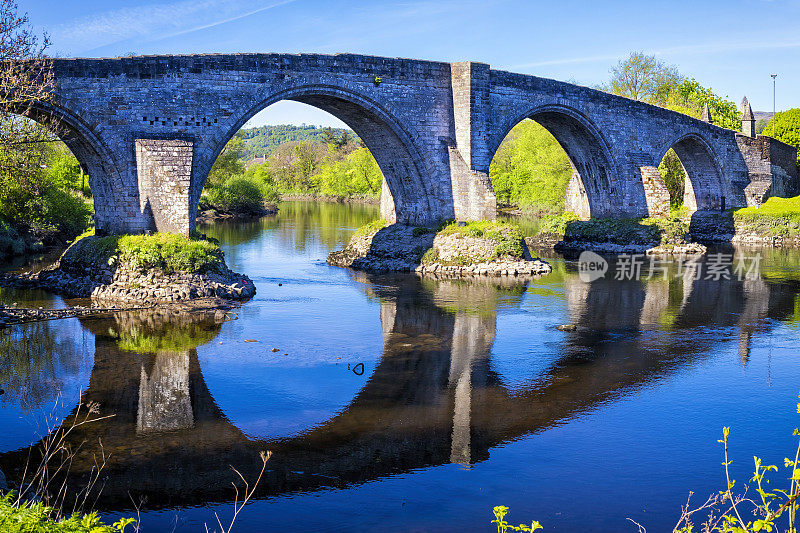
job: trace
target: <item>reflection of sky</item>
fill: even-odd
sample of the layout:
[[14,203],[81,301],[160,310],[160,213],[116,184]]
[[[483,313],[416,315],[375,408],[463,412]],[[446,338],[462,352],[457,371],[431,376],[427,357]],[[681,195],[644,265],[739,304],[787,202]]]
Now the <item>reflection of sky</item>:
[[[303,233],[304,249],[300,252],[285,237],[294,235],[297,221],[283,220],[268,238],[261,238],[231,247],[223,244],[227,257],[236,257],[233,269],[248,273],[258,287],[256,298],[240,309],[238,320],[226,323],[215,341],[197,350],[206,384],[218,405],[235,426],[252,437],[273,438],[297,434],[324,422],[349,404],[368,379],[384,350],[378,302],[365,298],[364,286],[352,282],[346,270],[328,266],[324,261],[330,249],[319,239],[320,228],[311,222]],[[347,369],[360,362],[365,364],[364,374],[359,377]],[[342,236],[351,232],[334,219],[330,222]],[[259,343],[243,343],[244,339],[255,339]]]
[[[258,281],[259,295],[239,312],[239,320],[226,323],[215,341],[198,349],[204,379],[214,399],[233,424],[250,436],[268,438],[295,434],[325,421],[346,406],[364,385],[382,353],[383,345],[378,303],[367,300],[362,290],[349,284],[341,272],[328,272],[338,283],[321,286],[284,279],[282,288],[273,280],[267,285]],[[365,364],[364,375],[358,376],[347,369],[360,362]],[[256,339],[259,343],[242,343],[243,339]],[[332,270],[326,265],[318,265],[319,270]]]
[[[67,319],[47,322],[45,326],[52,337],[55,353],[40,372],[28,384],[24,391],[6,391],[0,398],[0,451],[9,451],[31,444],[47,433],[47,428],[57,427],[79,402],[80,392],[88,386],[93,362],[94,336],[81,327],[77,319]],[[15,326],[11,326],[4,334],[13,334]],[[0,383],[0,388],[7,389],[8,383]],[[9,354],[0,354],[1,358]]]

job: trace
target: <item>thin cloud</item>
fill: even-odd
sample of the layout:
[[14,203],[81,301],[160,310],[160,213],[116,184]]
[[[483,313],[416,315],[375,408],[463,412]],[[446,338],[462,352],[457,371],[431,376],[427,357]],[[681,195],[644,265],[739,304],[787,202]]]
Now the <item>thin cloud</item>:
[[[660,56],[683,55],[701,55],[748,50],[785,49],[800,48],[800,40],[781,43],[744,43],[740,42],[707,44],[686,45],[652,50],[644,50],[645,53]],[[550,60],[512,65],[501,67],[508,70],[527,69],[548,66],[603,62],[617,60],[625,56],[628,52],[620,54],[608,54]]]
[[245,13],[209,23],[184,30],[183,30],[164,36],[164,38],[172,37],[186,34],[210,28],[238,20],[251,16],[264,11],[288,4],[295,2],[296,0],[284,0]]
[[73,53],[83,53],[113,44],[133,39],[145,39],[149,41],[169,36],[180,35],[212,27],[242,18],[289,3],[295,0],[273,1],[256,9],[252,9],[252,2],[245,0],[181,0],[176,2],[156,4],[119,9],[71,20],[51,29],[51,37],[56,45]]

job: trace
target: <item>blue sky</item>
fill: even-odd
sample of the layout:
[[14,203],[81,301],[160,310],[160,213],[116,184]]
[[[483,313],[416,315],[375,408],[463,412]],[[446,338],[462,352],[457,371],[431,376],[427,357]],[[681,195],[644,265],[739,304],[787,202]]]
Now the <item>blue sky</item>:
[[[105,57],[129,54],[167,54],[229,52],[345,52],[448,61],[483,61],[495,68],[592,85],[606,81],[611,67],[634,50],[645,51],[675,65],[683,72],[738,103],[746,94],[756,110],[772,110],[772,73],[777,73],[777,109],[800,107],[800,0],[640,1],[581,1],[453,0],[392,2],[377,0],[362,2],[334,0],[174,0],[162,2],[108,0],[26,0],[20,7],[28,11],[33,26],[50,34],[53,44],[51,52],[62,57]],[[337,124],[334,118],[300,104],[280,103],[257,116],[257,123],[292,123]]]

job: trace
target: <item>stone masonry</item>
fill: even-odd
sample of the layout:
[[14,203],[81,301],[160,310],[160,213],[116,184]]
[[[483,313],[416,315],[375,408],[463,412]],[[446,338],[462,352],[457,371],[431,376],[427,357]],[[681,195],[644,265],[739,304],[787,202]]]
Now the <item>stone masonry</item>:
[[195,215],[190,209],[190,196],[192,157],[192,145],[191,141],[175,140],[135,139],[136,158],[139,180],[139,196],[141,212],[152,218],[151,225],[159,230],[174,233],[187,233],[193,226],[190,221]]
[[573,188],[585,216],[643,216],[655,210],[650,177],[669,147],[676,150],[688,174],[699,211],[746,205],[772,194],[796,194],[798,170],[784,161],[794,160],[794,148],[776,141],[755,143],[730,130],[665,109],[580,86],[538,77],[493,70],[485,63],[448,63],[344,54],[211,54],[179,56],[144,56],[109,59],[53,59],[56,99],[26,111],[33,119],[54,118],[60,122],[59,133],[88,172],[94,196],[97,228],[101,232],[192,231],[199,197],[210,168],[228,140],[256,113],[279,100],[295,100],[326,110],[346,123],[362,138],[378,162],[387,183],[381,212],[387,220],[416,225],[428,225],[449,219],[470,220],[495,217],[495,198],[488,176],[490,161],[509,129],[525,118],[534,118],[554,135],[570,157],[577,182]]

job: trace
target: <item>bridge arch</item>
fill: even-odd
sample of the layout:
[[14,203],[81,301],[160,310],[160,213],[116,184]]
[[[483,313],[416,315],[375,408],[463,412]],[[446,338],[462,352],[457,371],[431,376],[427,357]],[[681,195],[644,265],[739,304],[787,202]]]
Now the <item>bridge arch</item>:
[[[252,103],[228,126],[208,141],[204,150],[199,151],[195,173],[198,179],[192,183],[192,205],[196,206],[208,175],[214,162],[226,144],[253,116],[278,101],[291,100],[310,105],[329,113],[348,125],[363,141],[374,157],[385,179],[392,198],[382,200],[381,213],[387,220],[409,224],[422,225],[438,220],[437,211],[440,207],[431,201],[432,193],[429,180],[423,179],[427,165],[413,141],[414,137],[391,112],[373,100],[355,92],[335,86],[309,84],[271,94]],[[453,213],[445,213],[446,218],[452,218]]]
[[494,156],[507,134],[519,123],[526,119],[534,120],[550,132],[566,153],[572,168],[572,176],[569,183],[565,200],[566,210],[574,212],[585,219],[598,216],[611,216],[623,209],[622,189],[616,181],[618,174],[609,144],[593,121],[576,109],[558,104],[546,104],[535,106],[518,115],[513,116],[501,125],[490,142],[489,153]]
[[690,212],[703,211],[722,210],[731,205],[731,199],[726,197],[723,183],[721,167],[713,149],[699,134],[689,133],[679,137],[661,150],[659,161],[661,161],[670,149],[674,151],[683,167],[685,179],[684,186],[683,204]]
[[94,199],[95,221],[95,228],[100,233],[106,232],[111,233],[117,232],[118,215],[113,208],[117,205],[123,206],[116,194],[125,190],[123,180],[118,168],[115,154],[82,118],[66,108],[50,102],[35,102],[30,105],[22,106],[11,110],[16,114],[37,122],[57,136],[69,149],[87,173],[89,185]]

